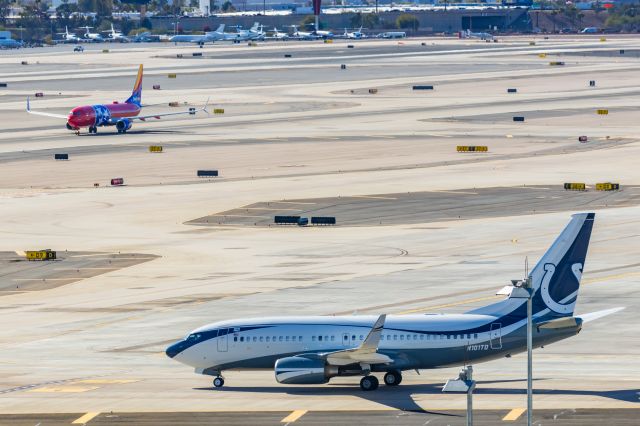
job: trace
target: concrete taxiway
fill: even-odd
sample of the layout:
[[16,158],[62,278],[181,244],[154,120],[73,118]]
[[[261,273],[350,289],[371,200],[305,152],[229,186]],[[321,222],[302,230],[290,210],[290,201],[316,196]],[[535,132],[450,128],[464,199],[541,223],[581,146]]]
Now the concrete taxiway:
[[[406,373],[402,386],[363,394],[354,378],[338,378],[323,386],[281,386],[271,372],[227,372],[225,388],[213,390],[209,379],[165,357],[164,348],[197,326],[224,319],[265,315],[461,312],[496,300],[495,291],[524,274],[525,256],[532,264],[552,242],[574,211],[595,211],[597,215],[577,309],[579,314],[624,305],[624,311],[588,324],[578,336],[535,351],[535,421],[560,424],[632,423],[637,417],[640,387],[637,371],[640,258],[639,216],[640,94],[636,89],[640,40],[633,37],[543,37],[512,37],[496,43],[449,39],[315,43],[296,42],[230,46],[116,45],[104,54],[99,46],[71,56],[68,46],[0,53],[3,128],[0,132],[0,250],[5,253],[0,288],[9,290],[18,280],[70,278],[66,274],[85,272],[57,285],[1,292],[0,373],[0,424],[110,424],[115,423],[334,424],[463,424],[464,396],[441,394],[442,383],[457,374],[457,368]],[[96,135],[73,135],[58,119],[25,114],[25,98],[44,91],[31,108],[64,114],[75,105],[125,100],[140,62],[145,66],[143,101],[151,113],[202,105],[207,98],[225,113],[136,123],[125,136],[101,127]],[[525,357],[518,356],[475,366],[477,424],[495,424],[525,406]],[[73,258],[56,265],[13,263],[18,252],[45,247],[76,254],[104,253],[127,260],[109,270],[108,259]],[[266,226],[274,214],[335,215],[336,227]],[[457,145],[487,145],[488,153],[458,153]],[[621,190],[611,193],[594,190],[597,182],[619,182]],[[563,191],[563,182],[586,182],[588,192]],[[219,169],[219,178],[198,179],[198,169]],[[109,180],[124,177],[125,186],[110,187]],[[54,153],[69,153],[69,161],[54,161]],[[148,152],[148,145],[163,145],[162,154]],[[413,91],[411,86],[427,84],[435,90]]]

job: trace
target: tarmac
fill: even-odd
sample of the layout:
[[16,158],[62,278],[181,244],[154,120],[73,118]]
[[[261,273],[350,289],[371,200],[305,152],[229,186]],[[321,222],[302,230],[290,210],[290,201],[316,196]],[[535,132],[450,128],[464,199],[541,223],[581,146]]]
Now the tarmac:
[[[464,312],[500,298],[494,294],[545,252],[575,211],[596,211],[596,220],[576,313],[624,306],[624,311],[587,324],[579,335],[534,352],[535,424],[635,424],[640,406],[638,311],[640,304],[639,136],[637,79],[640,38],[610,35],[606,38],[571,36],[504,37],[497,43],[447,38],[318,42],[260,43],[256,46],[218,44],[201,48],[163,44],[87,46],[85,53],[71,54],[72,45],[0,53],[1,110],[5,124],[0,132],[0,266],[1,323],[0,336],[0,424],[328,424],[464,424],[465,396],[440,393],[445,380],[457,376],[458,368],[404,373],[403,385],[363,394],[354,378],[338,378],[323,386],[278,386],[271,371],[225,372],[226,387],[213,390],[210,380],[165,357],[164,348],[202,324],[239,317],[310,314],[339,315],[385,313]],[[137,123],[125,136],[108,127],[76,136],[55,118],[30,115],[23,110],[30,95],[33,109],[66,114],[73,106],[127,99],[139,64],[145,64],[143,101],[149,113],[181,110],[209,102],[225,114],[202,114]],[[523,423],[526,357],[519,355],[474,366],[476,424]],[[268,226],[275,214],[336,216],[338,226]],[[67,258],[53,264],[22,261],[21,251],[46,248],[87,258]],[[27,291],[11,291],[18,280],[44,279],[54,284]],[[458,153],[457,145],[487,145],[488,153]],[[599,182],[619,182],[620,192],[595,191]],[[585,182],[587,192],[564,191],[564,182]],[[219,169],[219,178],[197,178],[198,169]],[[413,91],[417,84],[434,84],[434,91]],[[112,188],[109,181],[122,176],[126,185]],[[164,153],[149,153],[148,145],[163,145]],[[69,153],[69,161],[54,161],[54,153]],[[121,257],[127,261],[109,266],[108,261]]]

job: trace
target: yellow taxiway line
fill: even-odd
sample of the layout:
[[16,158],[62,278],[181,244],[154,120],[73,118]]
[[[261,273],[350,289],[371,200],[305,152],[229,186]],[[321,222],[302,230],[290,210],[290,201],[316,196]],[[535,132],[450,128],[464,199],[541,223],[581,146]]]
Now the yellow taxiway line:
[[286,417],[281,420],[281,423],[291,423],[296,421],[307,413],[308,410],[295,410],[292,412]]
[[88,412],[71,423],[73,424],[85,424],[100,414],[100,412]]
[[522,414],[526,412],[526,408],[514,408],[501,420],[506,421],[514,421],[518,419]]

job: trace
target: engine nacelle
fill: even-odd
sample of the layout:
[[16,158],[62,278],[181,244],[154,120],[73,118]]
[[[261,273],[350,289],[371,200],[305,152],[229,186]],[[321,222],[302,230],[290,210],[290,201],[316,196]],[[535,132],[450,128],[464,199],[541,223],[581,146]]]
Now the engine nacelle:
[[125,132],[131,128],[132,124],[131,120],[125,119],[121,119],[116,122],[116,128],[118,132]]
[[323,384],[328,382],[330,377],[327,373],[326,368],[326,364],[323,360],[311,359],[297,356],[278,359],[275,364],[275,373],[276,379],[279,383],[288,384]]

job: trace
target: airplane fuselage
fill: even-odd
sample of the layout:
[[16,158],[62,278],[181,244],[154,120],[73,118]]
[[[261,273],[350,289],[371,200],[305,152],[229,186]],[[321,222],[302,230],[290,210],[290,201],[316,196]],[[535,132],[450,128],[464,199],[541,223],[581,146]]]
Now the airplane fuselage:
[[[194,330],[187,338],[167,348],[167,355],[194,368],[202,374],[218,375],[222,370],[237,369],[273,369],[277,360],[299,354],[326,353],[358,347],[366,337],[377,317],[373,316],[363,316],[333,317],[289,317],[219,322]],[[394,363],[372,365],[372,371],[382,371],[439,368],[471,362],[482,362],[521,352],[526,350],[526,321],[521,318],[496,317],[488,315],[457,314],[453,315],[415,315],[387,316],[377,352],[395,359]],[[534,330],[534,344],[537,347],[578,334],[580,325],[559,330]]]
[[69,114],[67,121],[67,127],[72,130],[88,127],[98,127],[113,124],[113,119],[123,119],[137,116],[140,112],[141,108],[135,104],[125,103],[115,103],[111,104],[104,104],[80,106],[73,109]]

